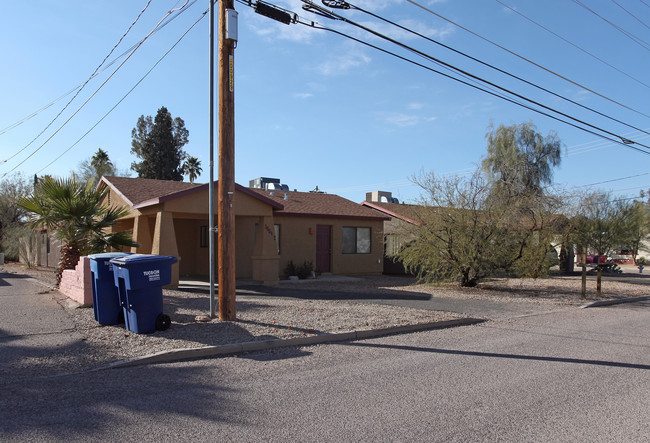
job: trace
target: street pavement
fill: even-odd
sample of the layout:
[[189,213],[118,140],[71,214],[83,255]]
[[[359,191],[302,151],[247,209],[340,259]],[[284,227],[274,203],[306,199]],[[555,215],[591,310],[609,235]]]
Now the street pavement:
[[0,374],[11,374],[12,362],[17,360],[28,361],[32,357],[52,356],[54,359],[59,350],[66,349],[75,352],[83,352],[84,346],[81,335],[75,331],[75,324],[59,303],[66,303],[64,297],[60,296],[55,298],[52,290],[36,280],[23,275],[3,272],[0,265]]
[[575,309],[462,327],[305,348],[292,348],[205,360],[152,365],[83,374],[24,380],[20,383],[0,382],[0,440],[4,442],[33,441],[189,441],[276,442],[297,441],[334,442],[364,441],[401,442],[535,441],[650,442],[650,428],[647,421],[650,403],[650,301],[590,309]]
[[[7,376],[0,381],[0,441],[180,440],[225,441],[650,441],[647,413],[650,408],[650,300],[592,309],[527,308],[499,303],[487,305],[466,300],[438,301],[434,308],[462,312],[478,310],[493,321],[479,325],[309,347],[279,349],[190,362],[170,363],[41,378]],[[77,348],[82,353],[85,347],[60,303],[66,302],[36,280],[0,270],[0,368],[15,358]],[[379,297],[362,296],[364,302],[390,302]],[[283,295],[308,297],[298,290]],[[425,307],[425,299],[414,301],[414,307]]]

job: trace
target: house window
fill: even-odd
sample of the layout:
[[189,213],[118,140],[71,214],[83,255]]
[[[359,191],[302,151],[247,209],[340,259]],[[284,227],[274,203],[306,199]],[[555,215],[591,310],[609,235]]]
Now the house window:
[[365,227],[343,227],[342,250],[343,254],[369,254],[371,251],[371,228]]
[[209,229],[208,231],[208,226],[204,225],[200,227],[200,247],[208,247],[209,245],[209,239],[208,235]]

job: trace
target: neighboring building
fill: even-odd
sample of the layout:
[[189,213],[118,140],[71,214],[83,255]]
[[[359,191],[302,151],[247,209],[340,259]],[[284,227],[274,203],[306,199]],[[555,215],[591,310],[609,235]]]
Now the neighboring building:
[[371,209],[389,218],[384,224],[384,265],[383,272],[387,274],[404,274],[406,273],[402,264],[393,260],[392,258],[406,242],[403,236],[404,225],[421,225],[419,215],[420,205],[400,204],[398,200],[392,197],[391,192],[379,191],[374,191],[366,193],[366,201],[362,202],[361,205]]
[[[337,195],[278,190],[253,189],[236,185],[234,199],[236,247],[236,278],[249,279],[275,285],[290,261],[299,266],[309,260],[319,272],[337,274],[378,274],[382,272],[383,242],[383,222],[388,218]],[[106,204],[128,208],[129,214],[112,227],[114,231],[133,230],[132,238],[141,245],[132,252],[177,256],[179,261],[173,268],[172,284],[178,283],[179,277],[188,275],[209,276],[208,223],[208,184],[202,184],[123,177],[103,177],[99,186],[108,188]]]
[[47,229],[42,229],[38,234],[38,242],[37,265],[47,267],[58,267],[61,259],[61,250],[62,242],[49,236]]
[[[406,204],[400,204],[398,200],[392,197],[391,192],[381,191],[375,191],[366,193],[366,200],[361,204],[391,218],[384,225],[385,246],[384,267],[384,274],[402,274],[406,273],[401,263],[395,261],[391,258],[409,241],[404,236],[405,225],[413,225],[420,226],[423,220],[422,216],[423,206]],[[574,258],[574,245],[563,248],[559,241],[556,247],[559,258],[563,262],[560,268],[563,272],[573,272]],[[564,218],[556,218],[552,223],[562,223]],[[536,229],[534,226],[526,229]]]
[[19,261],[25,264],[46,267],[58,267],[61,257],[61,250],[62,242],[50,236],[46,228],[36,230],[32,235],[20,240],[21,244],[20,248]]

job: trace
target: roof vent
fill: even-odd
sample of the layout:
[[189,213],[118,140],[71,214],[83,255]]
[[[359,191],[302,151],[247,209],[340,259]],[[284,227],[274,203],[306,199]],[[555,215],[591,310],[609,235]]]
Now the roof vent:
[[374,202],[389,203],[399,203],[399,199],[392,197],[392,192],[380,191],[374,191],[366,193],[366,201]]
[[286,192],[284,195],[284,200],[289,200],[289,196]]
[[324,194],[327,193],[321,190],[320,190],[318,186],[316,186],[316,188],[314,190],[308,191],[311,193]]
[[266,184],[266,189],[269,190],[276,190],[289,191],[289,189],[288,185],[284,184],[276,183],[270,183]]
[[249,187],[252,188],[269,190],[289,190],[288,185],[282,184],[280,179],[276,178],[260,177],[249,181]]

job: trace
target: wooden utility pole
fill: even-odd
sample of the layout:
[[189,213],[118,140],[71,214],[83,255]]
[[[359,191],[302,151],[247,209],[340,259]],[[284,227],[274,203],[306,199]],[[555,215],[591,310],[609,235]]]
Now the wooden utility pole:
[[209,220],[209,266],[210,288],[210,319],[215,318],[216,314],[214,283],[215,283],[215,239],[214,232],[215,228],[214,217],[214,119],[214,89],[214,67],[214,38],[215,34],[214,29],[214,4],[213,0],[209,0],[209,204],[208,216]]
[[[229,321],[236,319],[235,252],[235,232],[234,197],[235,187],[234,170],[235,143],[234,106],[234,54],[235,40],[226,37],[226,25],[228,10],[234,10],[233,0],[219,0],[218,19],[218,59],[219,73],[218,77],[219,89],[219,130],[218,141],[219,145],[217,226],[218,230],[218,280],[219,302],[219,319]],[[236,20],[228,22],[228,26],[236,26]],[[230,29],[230,37],[234,29]]]

